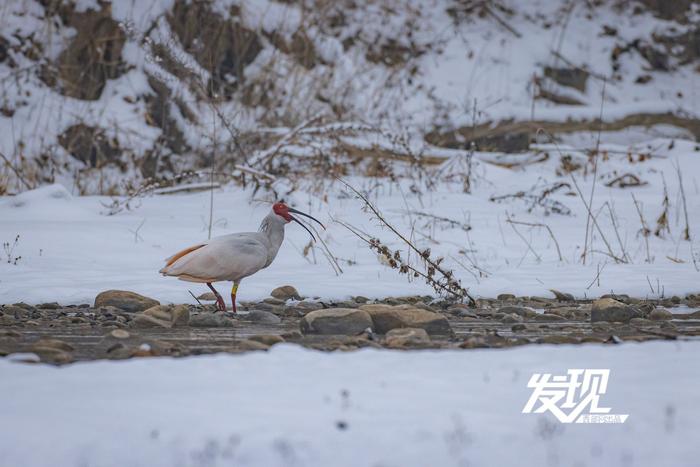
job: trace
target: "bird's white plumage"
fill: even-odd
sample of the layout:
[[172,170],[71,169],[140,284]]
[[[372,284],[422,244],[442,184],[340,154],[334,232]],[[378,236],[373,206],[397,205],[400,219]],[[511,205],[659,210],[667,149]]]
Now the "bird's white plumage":
[[[175,276],[183,280],[194,282],[238,281],[270,265],[276,256],[284,237],[284,227],[286,220],[272,212],[263,219],[258,232],[236,233],[214,238],[199,245],[184,250],[184,254],[179,253],[166,260],[169,264],[159,271],[165,275]],[[171,258],[177,258],[176,260],[171,262]]]

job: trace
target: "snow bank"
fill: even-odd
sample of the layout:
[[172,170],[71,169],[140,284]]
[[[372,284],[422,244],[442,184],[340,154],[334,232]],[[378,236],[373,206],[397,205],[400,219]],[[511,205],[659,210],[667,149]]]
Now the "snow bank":
[[[171,359],[147,359],[77,364],[61,368],[19,364],[0,359],[0,464],[14,467],[95,465],[127,467],[136,466],[381,466],[547,465],[618,466],[696,465],[700,452],[700,408],[696,402],[700,375],[699,342],[656,342],[615,346],[531,346],[505,350],[439,351],[410,351],[363,350],[349,353],[324,353],[287,345],[274,346],[269,352]],[[532,372],[564,374],[568,368],[611,368],[608,392],[601,397],[601,406],[630,416],[625,425],[562,425],[550,414],[521,414],[531,392],[526,386]]]

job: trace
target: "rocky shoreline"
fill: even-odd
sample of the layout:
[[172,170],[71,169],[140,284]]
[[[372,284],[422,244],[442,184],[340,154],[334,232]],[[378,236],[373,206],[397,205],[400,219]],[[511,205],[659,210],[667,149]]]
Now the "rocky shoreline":
[[700,335],[700,295],[659,299],[638,299],[622,295],[607,295],[594,300],[576,300],[569,294],[553,291],[554,297],[518,297],[505,293],[494,299],[479,299],[474,307],[426,296],[394,297],[378,300],[357,297],[344,301],[333,302],[303,297],[290,285],[274,289],[269,298],[261,301],[240,303],[239,313],[217,312],[208,293],[197,298],[199,305],[161,304],[156,300],[126,291],[107,291],[98,295],[93,304],[63,306],[57,303],[31,305],[19,303],[0,306],[0,355],[20,361],[59,364],[98,359],[122,359],[151,356],[183,356],[222,352],[263,351],[279,343],[288,342],[319,350],[351,350],[366,347],[398,349],[444,349],[500,348],[531,344],[615,344],[627,341],[643,341],[661,339],[698,339]]

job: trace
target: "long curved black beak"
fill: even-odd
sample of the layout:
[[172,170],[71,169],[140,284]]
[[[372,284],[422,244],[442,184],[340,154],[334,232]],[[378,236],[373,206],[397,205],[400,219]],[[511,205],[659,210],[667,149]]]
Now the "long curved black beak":
[[[292,208],[288,208],[289,212],[301,215],[311,219],[316,222],[325,230],[325,226],[322,223],[312,216]],[[290,215],[291,219],[303,227],[311,236],[314,241],[316,241],[316,239],[312,232],[307,228],[304,224],[294,217]]]
[[296,218],[290,215],[291,219],[295,222],[302,226],[311,236],[314,241],[316,241],[316,239],[312,232],[301,222]]

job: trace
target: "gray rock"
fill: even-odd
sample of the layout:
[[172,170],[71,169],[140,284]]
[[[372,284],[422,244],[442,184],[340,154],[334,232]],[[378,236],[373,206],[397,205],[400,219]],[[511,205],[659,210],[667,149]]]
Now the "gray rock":
[[216,297],[214,293],[210,292],[206,292],[201,294],[197,297],[198,300],[203,301],[216,301]]
[[301,300],[301,297],[298,292],[294,287],[289,285],[278,287],[271,292],[271,296],[277,299],[283,300],[285,301],[291,299]]
[[127,339],[130,337],[130,333],[128,331],[121,329],[114,329],[109,333],[109,337],[110,336],[117,339]]
[[32,312],[26,308],[14,305],[7,305],[2,308],[2,312],[6,315],[12,317],[16,319],[29,318]]
[[45,303],[37,305],[37,308],[42,309],[48,309],[53,310],[63,308],[56,302],[51,302],[49,303]]
[[534,317],[535,321],[546,322],[552,322],[563,321],[566,319],[561,316],[554,314],[546,313],[542,313],[544,314],[536,314]]
[[550,291],[554,294],[556,299],[559,301],[568,301],[572,302],[576,300],[575,299],[573,295],[569,293],[566,293],[558,291],[554,289],[550,289]]
[[362,296],[357,296],[353,298],[356,303],[364,304],[368,302],[370,300],[366,297]]
[[259,342],[268,346],[271,346],[280,343],[285,342],[284,338],[278,335],[265,334],[263,335],[255,335],[248,338],[248,340]]
[[430,338],[427,332],[421,328],[396,328],[387,332],[384,341],[384,345],[391,348],[396,348],[422,346],[430,342]]
[[116,290],[109,290],[99,294],[95,300],[95,308],[103,306],[113,306],[121,309],[127,312],[134,313],[139,312],[160,304],[158,301],[138,294],[133,292]]
[[185,305],[157,305],[144,311],[143,314],[165,321],[170,323],[171,327],[188,326],[190,318],[189,308]]
[[334,309],[316,310],[305,315],[300,322],[300,328],[302,333],[307,334],[331,334],[356,335],[373,326],[372,317],[365,311],[354,309],[336,308]]
[[523,321],[523,317],[517,314],[513,313],[509,313],[504,316],[501,321],[506,324],[510,324],[522,322]]
[[371,304],[369,305],[362,305],[359,309],[368,313],[371,317],[374,329],[377,333],[384,334],[392,329],[399,328],[421,328],[425,330],[431,335],[451,335],[452,331],[451,327],[447,319],[441,314],[426,310],[410,305],[405,305],[393,306],[381,304]]
[[279,305],[284,305],[286,301],[277,298],[271,297],[264,299],[263,302],[272,305],[276,306]]
[[656,321],[664,321],[673,319],[673,314],[669,311],[663,308],[659,308],[652,311],[647,315],[648,319]]
[[583,93],[586,91],[586,85],[589,75],[588,71],[578,68],[554,68],[548,66],[544,68],[544,75],[563,86],[574,88]]
[[629,295],[623,294],[605,294],[600,297],[600,299],[604,299],[609,298],[623,303],[628,304],[630,303],[630,299]]
[[262,342],[250,339],[243,339],[235,342],[233,350],[244,351],[258,351],[262,350],[264,351],[269,349],[270,345]]
[[281,322],[280,318],[272,312],[260,310],[254,310],[245,315],[241,315],[241,318],[252,322],[270,324],[277,324]]
[[600,321],[615,322],[628,322],[633,318],[638,317],[642,317],[640,312],[635,308],[618,301],[611,298],[603,298],[593,302],[591,313],[591,321],[594,322]]
[[498,300],[503,301],[511,301],[516,299],[515,295],[506,293],[502,294],[499,294],[497,297]]
[[321,309],[323,309],[323,305],[322,304],[318,302],[303,301],[296,304],[295,307],[306,312],[313,311]]
[[272,311],[276,309],[277,307],[268,303],[262,302],[254,304],[250,306],[253,307],[258,310],[265,311]]
[[189,325],[192,327],[234,327],[234,322],[232,319],[228,318],[222,313],[215,313],[205,312],[203,313],[195,314],[190,317]]
[[533,309],[528,307],[514,306],[506,306],[498,309],[496,313],[502,313],[506,315],[510,314],[514,314],[525,317],[534,317],[538,313]]
[[172,327],[172,323],[168,320],[158,318],[147,314],[140,313],[135,315],[129,325],[133,328],[166,328],[168,329]]

